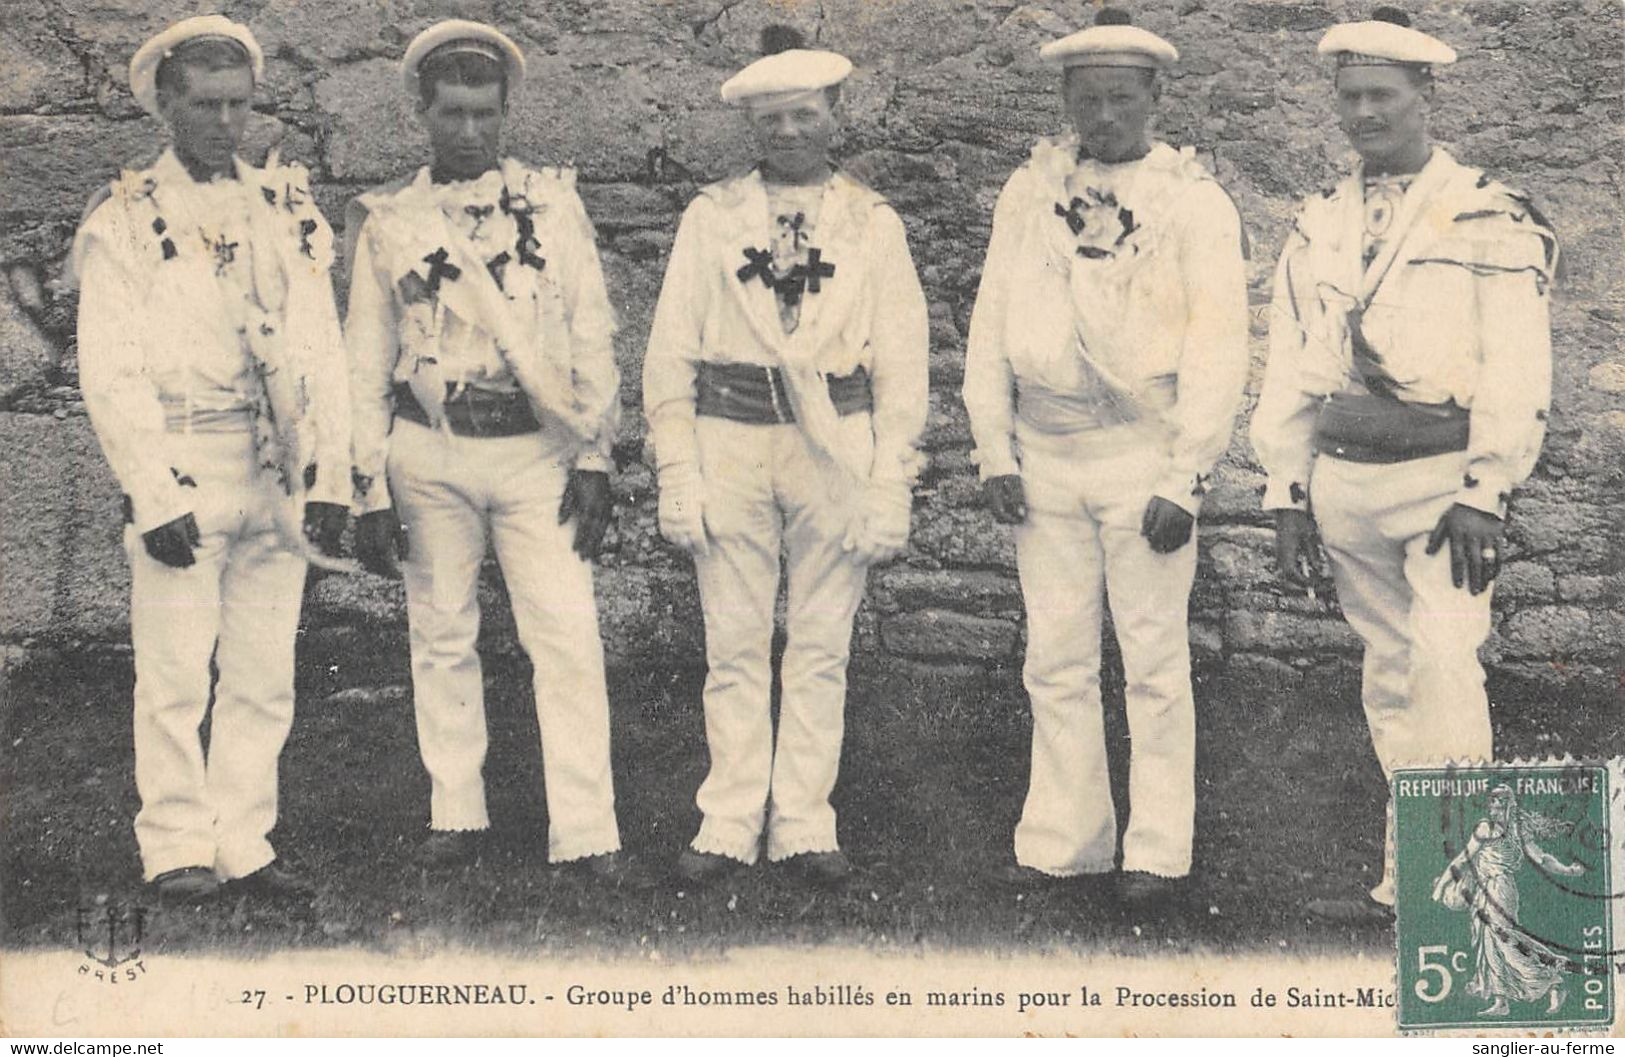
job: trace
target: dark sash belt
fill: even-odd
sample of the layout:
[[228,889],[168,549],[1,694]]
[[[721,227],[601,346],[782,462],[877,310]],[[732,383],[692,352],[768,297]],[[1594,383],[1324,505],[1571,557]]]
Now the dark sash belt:
[[1408,404],[1389,397],[1351,393],[1332,394],[1321,406],[1314,429],[1314,447],[1327,456],[1358,463],[1395,463],[1468,449],[1470,412],[1452,403],[1433,405]]
[[[522,392],[493,392],[466,386],[454,396],[450,395],[453,388],[448,384],[448,396],[444,404],[446,422],[455,435],[471,437],[510,437],[538,431],[540,426],[528,401]],[[429,417],[409,387],[403,383],[396,383],[393,387],[396,415],[423,426],[430,426]]]
[[[754,424],[794,423],[795,418],[779,368],[751,364],[700,362],[696,382],[696,412],[700,415]],[[873,410],[873,395],[867,371],[861,366],[850,375],[827,378],[829,392],[837,413],[842,416]]]

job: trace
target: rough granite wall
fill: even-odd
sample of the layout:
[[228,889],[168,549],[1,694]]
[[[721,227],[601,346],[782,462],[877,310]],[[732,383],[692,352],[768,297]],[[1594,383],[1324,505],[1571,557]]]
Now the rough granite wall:
[[[905,219],[932,308],[930,464],[917,492],[914,540],[906,558],[874,573],[858,632],[860,648],[933,665],[1010,665],[1023,647],[1011,537],[978,506],[965,413],[957,394],[966,331],[996,191],[1036,137],[1062,127],[1054,75],[1035,61],[1039,43],[1084,24],[1093,4],[988,0],[544,0],[435,3],[428,0],[227,0],[224,12],[253,26],[269,61],[249,140],[256,156],[272,145],[312,168],[322,205],[337,227],[349,196],[421,162],[426,147],[399,87],[397,62],[408,39],[432,20],[455,15],[495,22],[526,48],[532,74],[510,117],[507,148],[525,159],[577,165],[624,327],[618,346],[629,422],[618,451],[620,512],[598,577],[606,639],[616,663],[699,661],[699,620],[691,565],[658,539],[638,403],[642,346],[678,214],[697,186],[751,161],[739,118],[717,102],[718,84],[751,56],[763,23],[787,20],[858,64],[846,96],[842,159],[892,200]],[[1625,362],[1621,244],[1621,6],[1614,0],[1428,0],[1413,7],[1419,25],[1455,44],[1463,60],[1441,77],[1434,133],[1460,156],[1535,194],[1564,239],[1566,276],[1555,298],[1556,398],[1545,455],[1533,480],[1519,493],[1488,658],[1496,672],[1563,688],[1618,686],[1625,646],[1618,518],[1625,498]],[[5,494],[0,642],[13,660],[34,646],[115,644],[127,636],[117,497],[75,390],[72,298],[52,288],[85,198],[123,165],[149,155],[161,131],[129,98],[125,65],[136,44],[174,19],[207,10],[191,0],[5,0],[0,25],[0,218],[0,476]],[[1199,149],[1237,200],[1251,238],[1256,387],[1269,275],[1296,198],[1329,183],[1349,156],[1331,118],[1328,75],[1312,52],[1324,27],[1370,6],[1335,0],[1142,0],[1135,21],[1174,40],[1185,58],[1165,90],[1160,134]],[[1272,583],[1258,469],[1239,429],[1204,511],[1192,634],[1201,660],[1251,667],[1272,682],[1352,661],[1357,640],[1326,603],[1283,596]],[[332,577],[312,587],[312,630],[403,619],[398,586]]]

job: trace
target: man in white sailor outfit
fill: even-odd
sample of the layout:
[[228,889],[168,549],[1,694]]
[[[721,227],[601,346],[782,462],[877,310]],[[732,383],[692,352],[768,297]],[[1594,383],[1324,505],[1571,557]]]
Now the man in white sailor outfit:
[[1227,447],[1245,381],[1247,322],[1243,234],[1232,200],[1191,154],[1150,139],[1148,129],[1159,95],[1159,72],[1178,58],[1172,45],[1107,8],[1092,27],[1043,46],[1040,55],[1063,70],[1062,95],[1074,131],[1041,141],[1001,191],[969,335],[963,392],[987,500],[997,520],[1015,526],[1018,566],[1029,623],[1024,675],[1034,715],[1030,786],[1014,841],[1016,863],[997,875],[1013,883],[1108,873],[1115,864],[1117,833],[1103,734],[1100,677],[1103,585],[1108,591],[1126,675],[1127,716],[1133,741],[1129,788],[1131,819],[1123,839],[1120,895],[1141,903],[1169,896],[1192,868],[1195,732],[1186,613],[1196,565],[1195,523],[1213,464]]
[[[1491,627],[1490,597],[1511,492],[1531,472],[1543,440],[1551,371],[1548,295],[1558,258],[1555,235],[1529,200],[1430,143],[1427,132],[1434,68],[1456,60],[1452,48],[1410,27],[1405,13],[1384,7],[1369,21],[1334,26],[1318,49],[1336,62],[1336,104],[1341,127],[1360,156],[1359,167],[1335,187],[1306,201],[1282,252],[1275,278],[1269,361],[1250,435],[1269,478],[1263,506],[1275,514],[1279,571],[1288,584],[1307,587],[1318,525],[1343,612],[1365,643],[1362,700],[1382,768],[1491,758],[1492,737],[1479,650]],[[1387,857],[1382,880],[1370,894],[1379,904],[1393,905],[1392,859]]]
[[[770,860],[787,860],[812,883],[839,884],[849,875],[830,801],[840,757],[850,637],[870,565],[899,553],[907,543],[913,479],[921,460],[915,446],[926,416],[928,315],[901,221],[880,196],[833,168],[827,156],[839,86],[853,67],[841,55],[803,48],[795,31],[773,26],[763,35],[765,56],[722,86],[723,100],[744,108],[764,160],[757,169],[702,189],[682,217],[655,315],[644,370],[644,397],[659,474],[659,520],[665,537],[694,555],[705,620],[708,675],[703,697],[711,768],[697,795],[703,824],[676,866],[679,876],[696,884],[758,859],[764,827]],[[770,713],[770,651],[782,548],[787,553],[788,607],[780,721],[775,739]]]
[[[94,200],[74,246],[74,268],[81,291],[78,331],[81,382],[92,423],[125,494],[135,676],[134,729],[135,777],[142,804],[135,825],[145,876],[165,899],[198,899],[214,893],[222,880],[247,893],[309,897],[314,889],[278,860],[267,838],[276,821],[278,761],[294,712],[294,645],[307,561],[333,566],[350,496],[347,372],[329,277],[332,241],[301,166],[269,160],[262,170],[236,156],[264,58],[249,29],[216,15],[181,21],[144,44],[131,60],[130,86],[141,107],[168,124],[173,143],[149,169],[125,173]],[[211,655],[218,668],[208,752],[198,729],[209,709]]]
[[405,84],[429,137],[434,161],[403,181],[359,197],[347,223],[355,251],[346,329],[353,374],[359,558],[373,571],[396,576],[396,557],[404,560],[419,748],[431,781],[430,828],[421,854],[432,863],[470,859],[489,826],[483,772],[487,738],[481,665],[475,646],[480,617],[476,586],[489,532],[503,571],[520,641],[532,662],[549,818],[548,857],[617,883],[644,881],[620,851],[611,772],[609,711],[591,568],[612,510],[608,472],[620,407],[612,341],[615,325],[588,217],[577,194],[573,169],[535,169],[498,153],[509,96],[520,88],[525,63],[515,43],[492,27],[454,19],[434,25],[412,40],[402,61]]

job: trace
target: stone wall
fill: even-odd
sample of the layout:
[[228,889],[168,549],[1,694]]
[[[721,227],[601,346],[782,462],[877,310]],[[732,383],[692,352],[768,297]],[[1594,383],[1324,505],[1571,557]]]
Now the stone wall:
[[[1086,21],[1092,4],[998,0],[540,0],[432,3],[427,0],[227,0],[225,12],[252,25],[269,58],[250,138],[254,154],[272,146],[310,166],[335,226],[349,196],[421,162],[426,147],[399,87],[397,62],[409,37],[436,18],[456,15],[494,21],[526,48],[533,76],[511,112],[507,146],[524,159],[577,165],[624,327],[619,344],[628,426],[618,450],[620,511],[599,576],[606,638],[616,663],[698,661],[699,623],[691,566],[657,538],[638,407],[641,351],[677,216],[698,186],[751,160],[739,118],[717,102],[717,85],[751,56],[761,25],[786,20],[856,61],[839,152],[850,168],[890,197],[906,220],[932,313],[930,465],[917,492],[913,543],[905,559],[875,572],[858,631],[860,648],[930,664],[1011,665],[1023,647],[1011,537],[979,508],[959,387],[964,340],[996,191],[1036,137],[1062,127],[1054,75],[1036,63],[1037,45]],[[1464,58],[1441,77],[1434,132],[1460,156],[1533,193],[1564,238],[1565,276],[1555,298],[1556,396],[1544,460],[1518,498],[1488,658],[1496,672],[1563,688],[1616,686],[1625,639],[1618,518],[1625,493],[1620,229],[1621,9],[1616,0],[1426,0],[1413,10],[1419,25],[1454,43]],[[52,288],[84,199],[123,165],[151,154],[160,130],[134,106],[126,86],[126,60],[142,38],[200,7],[175,0],[8,0],[0,38],[0,390],[0,462],[5,492],[3,640],[11,657],[27,646],[116,644],[126,633],[116,494],[76,395],[72,298]],[[1169,141],[1196,146],[1235,197],[1250,235],[1256,390],[1270,271],[1296,198],[1330,182],[1348,158],[1331,116],[1328,77],[1312,52],[1323,27],[1368,7],[1339,0],[1142,0],[1135,19],[1179,44],[1185,61],[1166,87],[1159,130]],[[1200,660],[1252,667],[1271,680],[1349,663],[1357,642],[1326,603],[1283,596],[1272,582],[1258,468],[1239,429],[1204,511],[1193,636]],[[312,588],[311,622],[321,627],[402,621],[398,586],[333,577]]]

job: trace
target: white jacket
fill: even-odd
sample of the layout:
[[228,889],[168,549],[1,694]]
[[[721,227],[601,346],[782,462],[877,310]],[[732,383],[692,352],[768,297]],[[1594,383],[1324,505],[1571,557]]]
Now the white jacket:
[[1263,507],[1306,509],[1315,419],[1324,397],[1348,388],[1353,354],[1346,313],[1367,299],[1360,329],[1406,402],[1441,404],[1451,400],[1470,411],[1468,465],[1456,502],[1503,517],[1511,491],[1531,473],[1543,440],[1552,384],[1548,291],[1557,267],[1557,237],[1527,199],[1437,148],[1408,189],[1391,228],[1395,233],[1368,270],[1362,262],[1364,210],[1363,174],[1359,170],[1303,205],[1276,269],[1270,329],[1270,356],[1250,436],[1269,478]]
[[[1020,472],[1015,432],[1018,392],[1087,399],[1104,390],[1165,421],[1173,439],[1154,493],[1195,515],[1213,466],[1228,444],[1246,379],[1248,323],[1243,239],[1238,214],[1228,195],[1189,153],[1158,143],[1140,160],[1112,165],[1078,159],[1078,139],[1070,134],[1039,141],[1029,160],[1009,178],[996,204],[991,239],[970,327],[963,391],[983,480]],[[1109,191],[1092,199],[1090,187]],[[1172,388],[1172,408],[1162,395]]]
[[[316,477],[307,492],[299,479],[295,499],[348,504],[351,497],[349,403],[343,344],[329,280],[333,236],[315,203],[304,167],[270,161],[263,170],[237,160],[236,181],[199,188],[171,150],[148,169],[124,173],[81,225],[72,254],[80,292],[78,329],[80,378],[88,412],[113,472],[130,501],[135,529],[143,533],[191,511],[189,491],[177,481],[167,418],[213,411],[241,412],[252,402],[256,383],[243,327],[254,319],[257,346],[292,376],[278,379],[279,391],[289,395],[296,422],[278,423],[297,449],[286,457],[292,478]],[[220,281],[222,265],[249,272]]]
[[[533,170],[510,158],[484,177],[456,185],[471,197],[449,217],[425,167],[409,180],[357,197],[349,221],[357,232],[345,332],[352,365],[356,482],[363,514],[391,507],[385,470],[393,412],[391,389],[398,382],[411,386],[431,415],[437,415],[445,384],[471,380],[454,374],[454,364],[489,364],[510,376],[531,403],[550,451],[562,466],[607,471],[620,415],[619,376],[614,357],[615,318],[602,274],[593,229],[575,188],[573,169]],[[457,274],[432,281],[430,257],[437,256]],[[476,228],[465,217],[469,207],[485,214]]]
[[869,478],[878,482],[911,482],[922,460],[915,448],[926,418],[928,330],[926,302],[909,251],[902,222],[880,195],[837,172],[828,184],[818,218],[817,241],[822,259],[837,271],[803,296],[797,330],[786,336],[779,318],[775,293],[759,281],[737,277],[747,250],[770,246],[773,228],[763,181],[755,171],[705,187],[684,212],[672,250],[651,331],[643,375],[643,399],[658,467],[696,461],[695,380],[699,362],[729,362],[778,366],[802,361],[826,376],[845,376],[865,367],[872,383],[874,456]]

